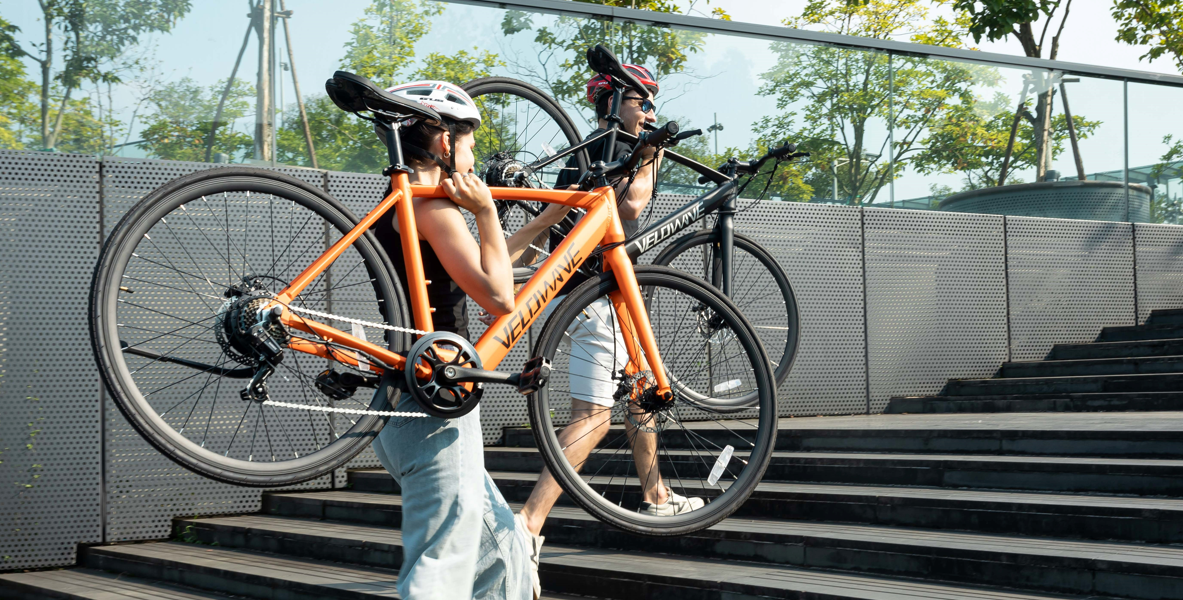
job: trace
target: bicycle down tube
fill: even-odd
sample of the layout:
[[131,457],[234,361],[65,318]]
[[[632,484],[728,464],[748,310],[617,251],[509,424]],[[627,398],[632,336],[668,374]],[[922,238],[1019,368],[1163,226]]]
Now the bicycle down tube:
[[[647,368],[653,370],[660,395],[670,394],[670,384],[664,371],[645,307],[626,248],[624,232],[617,212],[613,188],[606,187],[592,192],[490,187],[494,198],[556,203],[584,209],[587,214],[516,294],[514,311],[497,319],[474,345],[486,370],[495,369],[570,277],[602,243],[611,248],[603,253],[605,269],[613,272],[620,289],[610,295],[620,323],[625,324],[621,332],[630,356],[628,372],[632,373]],[[328,268],[341,253],[393,207],[398,217],[408,269],[408,286],[417,330],[431,331],[431,320],[412,205],[405,198],[447,198],[442,187],[410,185],[406,173],[392,175],[392,192],[360,221],[358,225],[334,244],[277,296],[277,304],[286,305],[311,281]],[[375,358],[394,368],[405,369],[406,357],[331,327],[285,310],[279,321],[286,326],[313,334],[333,343]],[[358,359],[322,344],[301,340],[289,346],[293,350],[351,364]]]

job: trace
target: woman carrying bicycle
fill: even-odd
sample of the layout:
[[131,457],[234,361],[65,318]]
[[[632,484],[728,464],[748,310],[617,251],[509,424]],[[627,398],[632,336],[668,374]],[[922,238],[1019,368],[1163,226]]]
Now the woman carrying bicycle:
[[[383,466],[400,482],[402,494],[404,560],[397,587],[402,597],[414,600],[476,598],[527,600],[538,595],[536,567],[537,545],[523,527],[515,525],[515,517],[484,468],[484,452],[479,407],[461,418],[409,417],[392,418],[371,445]],[[414,199],[413,204],[435,330],[467,335],[466,295],[491,314],[505,315],[515,307],[511,262],[538,234],[561,219],[567,207],[555,204],[530,226],[505,239],[488,187],[473,174],[475,131],[482,123],[473,100],[458,86],[442,81],[421,81],[390,88],[389,92],[418,102],[435,110],[444,120],[443,124],[410,118],[399,129],[402,148],[413,171],[411,183],[443,187],[449,199]],[[372,228],[405,285],[407,277],[400,235],[393,210]],[[409,394],[404,394],[396,410],[419,413],[419,407]],[[475,240],[460,209],[474,214],[481,242]]]

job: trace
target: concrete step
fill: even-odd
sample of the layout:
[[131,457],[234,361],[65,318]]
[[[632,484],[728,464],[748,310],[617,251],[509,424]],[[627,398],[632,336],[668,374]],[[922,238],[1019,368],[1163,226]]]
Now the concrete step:
[[[1145,495],[1183,495],[1183,460],[1169,460],[1085,457],[1026,456],[979,456],[918,454],[816,453],[774,452],[763,481],[809,482],[973,488],[978,489],[1016,489],[1037,491],[1122,493]],[[541,472],[543,462],[536,449],[490,447],[485,450],[486,469],[492,471]],[[710,465],[690,451],[668,451],[658,457],[665,464],[676,463],[679,475],[686,479],[683,485],[696,485],[694,476],[705,478]],[[610,452],[593,452],[584,468],[584,473],[595,474],[604,461],[613,458]],[[606,481],[610,474],[605,471],[599,474]]]
[[1167,309],[1152,310],[1145,324],[1150,325],[1176,325],[1183,326],[1183,308]]
[[[990,533],[1164,544],[1183,542],[1183,499],[1055,494],[824,484],[761,483],[736,516],[755,518],[854,523]],[[401,526],[401,497],[394,493],[368,493],[348,491],[273,493],[263,496],[263,514],[395,527]],[[526,473],[491,472],[497,486],[516,511],[528,497],[538,476]],[[564,526],[566,514],[584,514],[564,499],[548,521],[548,527]]]
[[1126,393],[1029,394],[950,396],[923,396],[891,398],[884,412],[890,414],[981,413],[1075,412],[1160,411],[1177,411],[1183,409],[1183,392],[1132,392]]
[[[1019,414],[1009,421],[985,427],[975,423],[929,421],[910,427],[905,423],[886,429],[882,422],[886,417],[879,415],[880,424],[845,424],[845,418],[781,419],[775,447],[781,451],[894,452],[921,453],[1069,455],[1183,458],[1183,433],[1176,431],[1152,431],[1144,427],[1124,429],[1103,429],[1105,423],[1093,423],[1074,429],[1049,429],[1047,422],[1028,419]],[[1145,394],[1067,395],[1054,397],[1075,402],[1096,402],[1099,407],[1107,406],[1103,398],[1144,397],[1148,405],[1152,399],[1162,408],[1172,402],[1183,409],[1183,392]],[[509,427],[504,430],[504,447],[535,448],[535,442],[531,428]],[[734,437],[727,429],[696,427],[696,433],[710,444],[721,446],[734,441]],[[895,410],[897,401],[907,401],[911,407],[913,398],[894,398],[885,412],[929,412],[920,410]],[[616,426],[606,435],[602,444],[617,437],[623,427]],[[1028,396],[1004,397],[990,396],[982,399],[1024,399]],[[682,440],[671,439],[666,448]],[[922,399],[948,399],[935,396]]]
[[1174,356],[1183,354],[1183,338],[1173,338],[1171,339],[1113,342],[1098,342],[1078,344],[1058,344],[1054,346],[1047,357],[1048,360],[1068,360],[1168,356]]
[[1095,342],[1110,342],[1144,340],[1157,340],[1183,338],[1183,325],[1173,324],[1158,325],[1149,323],[1145,325],[1117,326],[1103,327]]
[[1183,373],[1183,354],[1172,356],[1114,358],[1096,359],[1027,361],[1003,363],[999,371],[998,378],[1054,377],[1140,374]]
[[[1128,598],[1162,598],[1183,588],[1183,548],[1175,547],[1076,541],[841,524],[767,520],[729,519],[706,531],[675,537],[635,536],[604,526],[577,511],[569,511],[549,533],[541,574],[545,588],[568,592],[570,570],[552,562],[554,556],[583,556],[580,566],[600,582],[594,589],[615,596],[603,580],[612,576],[593,558],[615,550],[628,550],[629,566],[614,565],[649,583],[648,574],[682,570],[697,589],[708,587],[719,574],[748,566],[735,560],[798,567],[967,583],[990,581],[1004,582],[1011,588],[1069,594],[1104,594]],[[256,515],[179,520],[176,525],[206,544],[380,568],[402,562],[401,532],[393,528]],[[714,565],[709,571],[690,571],[686,559],[694,556],[693,566]]]
[[72,568],[57,570],[0,574],[0,598],[15,600],[229,600],[233,597],[171,584],[84,568]]
[[[574,600],[562,593],[585,595],[594,590],[603,599],[638,600],[644,598],[675,598],[691,600],[759,598],[782,598],[830,600],[1042,600],[1063,599],[1063,595],[1015,592],[974,586],[925,582],[868,575],[839,573],[755,563],[713,561],[616,551],[563,547],[549,544],[543,547],[540,570],[547,600]],[[397,598],[392,571],[375,567],[358,568],[350,565],[217,547],[166,542],[149,544],[95,548],[91,559],[121,572],[160,573],[164,578],[197,580],[211,587],[233,587],[247,597],[279,600]]]
[[1167,374],[1118,375],[997,379],[970,379],[950,380],[942,391],[942,395],[959,396],[1054,394],[1157,392],[1183,392],[1183,373]]

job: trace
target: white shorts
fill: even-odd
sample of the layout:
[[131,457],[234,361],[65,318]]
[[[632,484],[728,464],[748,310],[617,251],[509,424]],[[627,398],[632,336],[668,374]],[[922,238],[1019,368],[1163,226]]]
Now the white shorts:
[[[605,407],[613,406],[618,385],[615,381],[616,374],[622,370],[628,362],[627,348],[620,334],[614,309],[608,300],[601,298],[590,305],[568,326],[565,337],[570,341],[569,385],[572,398]],[[544,318],[549,318],[555,307],[559,305],[564,298],[555,298],[543,312]]]

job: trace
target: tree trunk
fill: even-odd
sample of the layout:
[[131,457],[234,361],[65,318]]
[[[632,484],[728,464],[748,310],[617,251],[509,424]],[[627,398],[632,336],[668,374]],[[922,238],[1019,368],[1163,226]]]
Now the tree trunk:
[[64,115],[68,106],[68,101],[73,91],[73,87],[68,87],[65,92],[58,112],[55,118],[54,124],[49,136],[46,148],[55,148],[62,129]]
[[44,3],[41,3],[45,28],[45,49],[44,58],[40,61],[42,82],[40,98],[41,106],[41,136],[42,148],[49,148],[50,137],[49,122],[49,100],[51,81],[51,71],[53,47],[52,29],[53,25],[53,20],[50,13]]
[[1047,172],[1051,157],[1051,124],[1053,92],[1053,88],[1049,85],[1047,90],[1038,95],[1035,129],[1034,133],[1036,148],[1036,181],[1043,181]]

